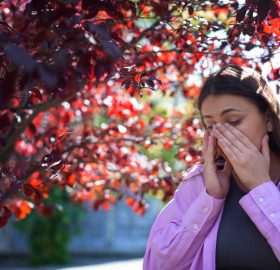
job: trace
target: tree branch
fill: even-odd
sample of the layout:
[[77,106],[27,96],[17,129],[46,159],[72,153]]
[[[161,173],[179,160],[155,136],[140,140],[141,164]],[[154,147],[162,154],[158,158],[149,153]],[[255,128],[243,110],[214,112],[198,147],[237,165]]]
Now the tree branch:
[[160,18],[156,21],[148,28],[142,31],[139,36],[132,39],[130,43],[131,46],[132,44],[132,46],[138,43],[148,32],[152,30],[158,25],[172,14],[177,8],[177,6],[173,6],[173,8],[162,18]]
[[33,114],[23,121],[22,124],[17,127],[17,129],[13,128],[6,137],[9,138],[9,139],[7,143],[4,147],[0,148],[0,163],[6,163],[8,160],[13,151],[14,145],[20,137],[21,135],[25,130],[28,124],[32,122],[35,117],[41,112],[53,107],[56,107],[62,103],[62,102],[71,100],[72,98],[76,96],[76,92],[74,93],[63,100],[61,99],[57,99],[50,101],[49,100],[36,106],[34,110]]

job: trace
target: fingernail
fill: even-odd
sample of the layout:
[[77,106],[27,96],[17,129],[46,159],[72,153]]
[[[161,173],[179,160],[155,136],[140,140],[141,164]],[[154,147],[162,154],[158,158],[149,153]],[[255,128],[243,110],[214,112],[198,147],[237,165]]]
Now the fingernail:
[[215,128],[213,130],[213,134],[217,134],[217,133],[219,130],[218,131],[217,126],[215,126]]

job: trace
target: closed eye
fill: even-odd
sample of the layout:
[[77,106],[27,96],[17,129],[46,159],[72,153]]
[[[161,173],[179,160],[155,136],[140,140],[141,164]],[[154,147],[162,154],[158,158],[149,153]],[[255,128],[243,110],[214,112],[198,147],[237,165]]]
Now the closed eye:
[[[241,121],[241,119],[238,120],[230,122],[226,122],[229,123],[231,125],[235,126],[239,124]],[[213,126],[206,127],[207,131],[208,130],[210,129],[211,131],[212,127]]]

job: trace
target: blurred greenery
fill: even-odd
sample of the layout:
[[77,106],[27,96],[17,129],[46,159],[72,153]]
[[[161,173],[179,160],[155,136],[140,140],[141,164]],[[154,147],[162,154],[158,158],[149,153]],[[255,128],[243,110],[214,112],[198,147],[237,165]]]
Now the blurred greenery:
[[[144,114],[140,116],[144,121],[149,122],[153,117],[158,116],[165,118],[174,125],[178,123],[183,123],[191,118],[195,118],[199,119],[199,113],[195,107],[195,100],[184,97],[182,93],[178,93],[172,96],[169,90],[164,96],[161,91],[153,92],[151,96],[144,91],[141,99],[140,97],[137,101],[143,104],[148,103],[152,103],[152,109],[149,114]],[[182,171],[186,170],[186,162],[175,158],[178,153],[180,146],[174,143],[170,148],[171,149],[166,149],[160,139],[158,142],[153,144],[148,148],[141,145],[138,146],[138,148],[143,154],[147,156],[149,160],[160,159],[167,163],[173,173],[177,171]],[[155,195],[152,191],[146,194],[146,197],[151,199],[153,198],[161,201],[164,196],[164,191],[159,189]],[[175,109],[183,114],[180,119],[176,119],[172,116]],[[198,149],[201,146],[198,140],[193,146]],[[169,137],[173,135],[169,133],[169,134],[166,133],[162,135]],[[179,137],[176,141],[179,143],[183,140]],[[163,206],[169,201],[165,201],[167,202],[162,202]]]
[[28,242],[30,250],[29,263],[33,265],[54,264],[64,264],[69,262],[68,244],[72,236],[80,232],[79,221],[84,211],[83,206],[71,202],[65,190],[55,187],[51,191],[48,199],[44,199],[44,203],[53,205],[54,206],[52,214],[50,217],[43,216],[34,211],[24,219],[19,221],[15,224],[16,228],[21,231],[27,233],[28,237]]

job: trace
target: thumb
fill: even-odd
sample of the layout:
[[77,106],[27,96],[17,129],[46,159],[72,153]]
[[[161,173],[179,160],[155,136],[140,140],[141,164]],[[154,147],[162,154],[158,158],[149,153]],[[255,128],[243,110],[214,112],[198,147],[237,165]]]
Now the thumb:
[[268,162],[269,164],[270,162],[270,154],[269,141],[269,137],[267,134],[263,137],[261,147],[261,152],[264,157]]

